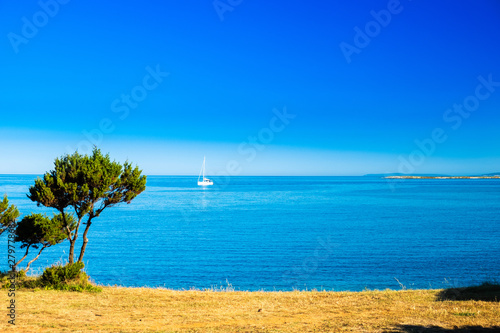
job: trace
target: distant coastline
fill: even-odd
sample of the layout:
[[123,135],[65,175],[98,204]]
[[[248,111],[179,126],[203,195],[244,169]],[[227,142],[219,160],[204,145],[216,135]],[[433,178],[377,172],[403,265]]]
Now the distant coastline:
[[500,179],[500,175],[495,175],[491,176],[487,175],[489,176],[389,176],[383,177],[386,179]]

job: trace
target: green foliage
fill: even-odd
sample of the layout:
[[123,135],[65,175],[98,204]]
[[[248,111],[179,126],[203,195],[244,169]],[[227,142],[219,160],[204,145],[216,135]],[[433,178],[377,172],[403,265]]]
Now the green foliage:
[[99,149],[94,148],[92,155],[81,155],[77,152],[71,155],[66,155],[55,160],[55,168],[44,175],[43,179],[37,178],[34,186],[30,187],[28,197],[39,205],[55,208],[60,211],[69,206],[75,208],[78,219],[89,213],[93,217],[99,216],[103,209],[121,202],[129,203],[139,194],[145,190],[146,182],[146,176],[141,176],[141,172],[137,167],[133,168],[131,164],[126,161],[123,165],[110,159],[109,154],[103,156]]
[[[94,285],[89,282],[89,278],[86,273],[80,270],[85,266],[80,262],[73,264],[68,264],[64,266],[53,266],[45,269],[42,275],[37,277],[31,277],[21,273],[22,271],[19,272],[16,280],[16,289],[25,289],[38,290],[42,289],[47,290],[59,290],[83,292],[101,292],[102,288]],[[0,288],[7,289],[11,287],[10,272],[0,272]]]
[[9,204],[7,196],[4,196],[3,200],[1,201],[0,202],[0,235],[10,227],[15,225],[16,220],[19,216],[20,215],[18,210],[16,206],[12,205],[9,206]]
[[41,277],[41,281],[44,285],[48,286],[50,285],[55,286],[77,278],[80,274],[82,269],[84,268],[84,264],[81,262],[77,262],[72,264],[68,264],[64,266],[54,266],[46,268],[43,273]]
[[55,214],[50,221],[50,230],[52,231],[47,233],[47,241],[51,244],[49,245],[54,245],[59,243],[63,241],[67,236],[68,230],[71,237],[77,225],[77,222],[75,218],[72,214],[65,213],[63,214]]
[[[16,280],[16,289],[26,288],[30,288],[30,289],[34,288],[38,286],[38,281],[37,283],[36,278],[27,276],[23,270],[22,270],[17,273]],[[11,281],[12,271],[0,271],[0,288],[7,289],[11,288]]]
[[44,289],[47,290],[60,290],[78,292],[101,292],[102,288],[93,285],[87,282],[83,283],[79,283],[63,284],[56,287],[50,286],[45,286]]
[[[24,217],[18,224],[16,229],[15,242],[22,242],[21,249],[30,245],[35,248],[42,246],[51,246],[59,243],[66,239],[66,235],[62,217],[61,214],[56,215],[51,219],[45,215],[39,214],[31,214]],[[66,218],[70,225],[70,228],[74,229],[75,223],[74,219],[72,215],[67,214]]]
[[51,219],[44,215],[40,214],[31,214],[24,217],[16,226],[14,241],[21,243],[21,248],[26,248],[25,255],[14,265],[14,269],[26,258],[29,252],[30,248],[41,248],[37,256],[28,263],[26,270],[29,270],[31,263],[38,259],[44,249],[46,248],[60,243],[67,238],[65,233],[66,229],[73,230],[75,227],[75,222],[72,215],[66,214],[66,220],[69,224],[68,228],[64,228],[63,218],[61,214],[56,215]]
[[467,317],[472,317],[476,316],[476,313],[468,312],[460,312],[456,313],[453,313],[453,315]]
[[98,292],[103,289],[92,285],[88,280],[89,278],[85,272],[81,271],[84,267],[83,262],[77,262],[72,264],[67,264],[63,266],[54,266],[46,268],[39,280],[40,287],[47,289],[75,291],[83,291]]
[[[87,241],[86,234],[93,218],[98,217],[105,208],[124,202],[129,203],[146,188],[146,176],[141,175],[142,171],[137,167],[133,168],[131,164],[126,161],[123,165],[111,160],[108,154],[103,155],[99,149],[94,148],[92,155],[81,155],[77,152],[71,155],[66,155],[56,159],[54,163],[54,169],[44,174],[43,178],[36,179],[34,186],[30,187],[28,197],[39,205],[55,208],[60,212],[63,224],[66,229],[66,234],[70,241],[69,262],[73,263],[73,253],[78,230],[83,218],[87,215],[86,227],[84,235],[84,242],[80,254],[79,260],[81,262]],[[73,208],[77,219],[74,235],[70,231],[70,223],[66,218],[64,210],[69,207]]]

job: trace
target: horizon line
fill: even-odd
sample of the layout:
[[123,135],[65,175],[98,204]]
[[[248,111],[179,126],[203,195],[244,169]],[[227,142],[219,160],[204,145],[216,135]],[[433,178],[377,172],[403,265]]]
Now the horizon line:
[[[368,174],[356,175],[289,175],[264,175],[266,174],[258,175],[210,175],[210,177],[218,178],[223,177],[374,177],[379,176],[381,177],[394,175],[401,176],[449,176],[452,174],[436,173],[369,173]],[[143,174],[146,176],[154,176],[177,177],[199,177],[194,174]],[[0,176],[38,176],[43,175],[46,173],[0,173]],[[500,175],[500,172],[473,174],[463,174],[453,175],[460,177],[460,176],[467,177],[477,176],[496,175]]]

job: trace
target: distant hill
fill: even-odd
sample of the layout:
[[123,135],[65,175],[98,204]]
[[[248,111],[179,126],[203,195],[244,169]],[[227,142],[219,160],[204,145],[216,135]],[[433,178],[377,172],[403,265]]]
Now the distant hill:
[[446,177],[449,175],[437,174],[412,174],[392,173],[385,173],[383,174],[367,174],[363,176],[368,177],[384,177],[403,176],[407,176],[426,177]]
[[[403,176],[424,177],[450,177],[450,175],[440,174],[413,174],[393,173],[387,173],[383,174],[367,174],[363,176],[368,177],[392,177],[399,176],[399,177]],[[500,175],[500,171],[495,173],[482,174],[470,175],[462,175],[465,177],[487,177],[496,176]]]

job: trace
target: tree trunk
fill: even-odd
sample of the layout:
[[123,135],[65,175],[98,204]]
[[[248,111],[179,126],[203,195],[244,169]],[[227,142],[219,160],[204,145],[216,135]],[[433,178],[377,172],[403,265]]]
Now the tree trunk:
[[68,261],[71,265],[74,261],[74,248],[76,240],[77,235],[77,231],[76,230],[74,238],[71,237],[71,231],[68,224],[64,210],[65,209],[60,209],[62,210],[59,210],[62,215],[63,222],[67,233],[67,239],[69,240],[70,244],[69,256]]
[[82,262],[84,254],[88,241],[87,234],[91,224],[90,217],[87,223],[85,230],[83,234],[83,242],[80,253],[79,257],[78,262]]
[[48,246],[46,245],[44,245],[40,250],[38,254],[35,258],[30,261],[26,267],[25,272],[27,272],[28,271],[30,266],[34,261],[38,259],[41,254],[43,250],[44,249]]
[[68,263],[73,265],[74,261],[74,250],[77,238],[78,238],[78,230],[81,222],[81,218],[79,218],[78,222],[74,231],[74,235],[72,239],[71,236],[71,232],[65,218],[65,215],[63,215],[63,219],[65,224],[66,224],[66,228],[68,232],[68,239],[70,242],[70,246]]
[[[68,235],[68,239],[70,243],[69,258],[68,260],[69,264],[73,264],[74,262],[74,250],[76,242],[77,236],[77,230],[75,230],[75,233],[73,238],[71,238],[71,234]],[[68,229],[69,231],[69,226]]]
[[70,239],[70,245],[69,256],[68,260],[69,264],[73,264],[74,262],[74,249],[76,241],[76,239]]
[[27,246],[25,255],[16,263],[14,265],[12,268],[12,271],[16,271],[17,266],[27,257],[31,244]]

